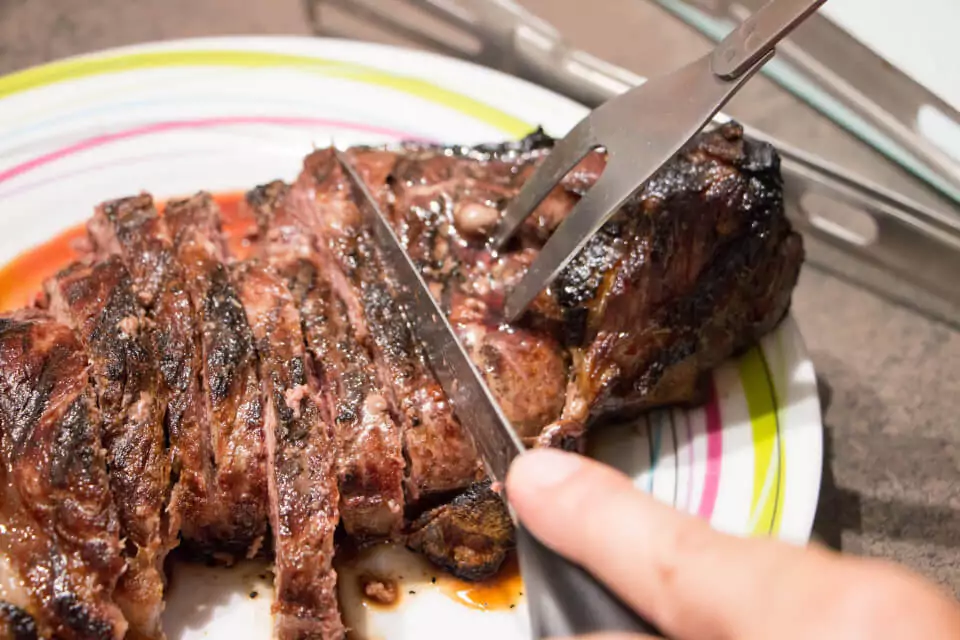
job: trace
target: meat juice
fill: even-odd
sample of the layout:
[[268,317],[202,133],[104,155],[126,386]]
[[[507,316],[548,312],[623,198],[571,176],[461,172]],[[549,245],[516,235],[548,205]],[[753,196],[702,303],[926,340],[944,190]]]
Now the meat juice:
[[496,575],[484,581],[473,583],[463,581],[450,576],[438,577],[438,583],[445,594],[461,603],[474,609],[487,610],[497,610],[515,607],[523,594],[523,585],[519,571],[519,567],[515,554],[511,554]]
[[0,269],[0,311],[5,312],[33,305],[44,281],[78,258],[79,254],[76,247],[86,236],[85,226],[81,224],[64,231],[47,241],[23,252]]
[[[0,313],[32,305],[42,288],[43,282],[74,261],[81,257],[81,249],[86,237],[85,224],[81,223],[62,232],[41,244],[26,250],[0,268]],[[251,252],[250,238],[256,229],[255,219],[243,213],[246,208],[239,206],[244,196],[243,192],[226,192],[214,196],[221,209],[223,229],[233,256],[238,259],[248,258]],[[163,203],[158,203],[158,208],[162,213]]]
[[431,564],[422,557],[394,543],[378,543],[360,547],[350,541],[337,547],[334,563],[339,575],[341,593],[347,592],[348,600],[359,600],[363,606],[378,609],[389,609],[400,606],[405,599],[415,597],[425,591],[435,591],[469,608],[484,611],[498,611],[516,608],[523,596],[523,585],[516,554],[510,553],[496,574],[484,580],[473,582],[460,579]]

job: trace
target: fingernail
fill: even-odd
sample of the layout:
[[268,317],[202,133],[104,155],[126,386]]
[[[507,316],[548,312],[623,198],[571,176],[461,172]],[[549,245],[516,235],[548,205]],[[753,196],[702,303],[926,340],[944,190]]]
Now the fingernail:
[[518,457],[515,462],[515,473],[520,476],[519,480],[526,486],[532,485],[544,489],[557,486],[562,483],[579,470],[582,463],[580,456],[573,454],[551,449],[537,449],[524,454]]

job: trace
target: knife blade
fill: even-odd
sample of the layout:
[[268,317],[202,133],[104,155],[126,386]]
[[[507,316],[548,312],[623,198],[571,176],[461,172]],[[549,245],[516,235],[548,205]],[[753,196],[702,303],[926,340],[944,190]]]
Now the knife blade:
[[[336,157],[349,183],[352,201],[358,206],[364,224],[373,234],[380,259],[393,276],[394,292],[408,325],[422,345],[431,368],[452,404],[455,414],[470,435],[493,479],[503,484],[511,463],[525,448],[440,308],[415,264],[411,260],[373,196],[344,153],[335,148]],[[552,551],[531,534],[518,521],[515,532],[520,569],[526,592],[532,630],[535,638],[556,638],[611,631],[633,632],[662,637],[655,627],[638,615],[584,569]]]
[[373,233],[381,261],[393,272],[396,295],[409,325],[424,348],[430,366],[453,406],[454,412],[470,433],[492,478],[500,482],[505,481],[510,464],[525,448],[497,403],[433,296],[415,264],[411,260],[368,189],[343,152],[336,150],[336,155],[352,189],[353,200],[360,210],[364,223]]

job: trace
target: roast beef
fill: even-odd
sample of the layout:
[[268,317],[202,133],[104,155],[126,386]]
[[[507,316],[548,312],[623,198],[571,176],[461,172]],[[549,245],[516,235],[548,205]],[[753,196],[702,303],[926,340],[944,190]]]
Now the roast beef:
[[369,229],[365,229],[355,203],[350,200],[345,177],[331,149],[316,151],[306,158],[302,171],[287,200],[296,217],[310,223],[326,268],[362,341],[368,345],[376,364],[380,383],[387,393],[392,407],[402,425],[404,453],[408,461],[406,494],[409,501],[417,501],[424,495],[446,492],[466,487],[481,476],[482,468],[475,450],[455,416],[439,384],[425,363],[420,347],[406,323],[383,266],[379,261]]
[[258,361],[252,333],[225,261],[226,251],[218,207],[209,194],[201,193],[187,199],[170,201],[165,208],[164,218],[173,236],[173,247],[181,267],[198,329],[203,365],[201,370],[202,388],[208,418],[209,438],[216,476],[215,491],[210,498],[219,516],[208,524],[204,536],[213,548],[231,555],[254,556],[259,550],[266,532],[267,514],[267,482],[263,400],[257,370]]
[[200,390],[201,352],[198,341],[199,331],[187,291],[185,274],[174,254],[172,243],[166,224],[159,216],[150,195],[142,195],[106,202],[98,207],[88,225],[88,234],[97,258],[104,259],[111,255],[118,256],[130,274],[133,289],[146,312],[145,339],[150,351],[149,356],[160,372],[161,401],[165,406],[165,427],[170,446],[172,489],[167,511],[171,530],[179,528],[184,539],[200,546],[209,546],[210,525],[218,519],[217,505],[211,498],[215,484],[210,438],[206,426],[209,422],[208,410]]
[[26,620],[8,606],[19,608],[33,619],[42,636],[70,639],[121,639],[128,626],[113,600],[113,590],[124,568],[117,515],[111,495],[101,440],[101,420],[90,381],[86,354],[71,330],[38,312],[28,310],[0,316],[0,578],[0,601],[6,603],[7,624],[23,630]]
[[281,181],[256,188],[248,193],[246,200],[256,217],[259,230],[259,253],[285,277],[301,314],[304,335],[316,376],[321,382],[322,404],[327,420],[335,426],[337,437],[337,471],[340,499],[340,515],[346,532],[359,539],[396,537],[402,527],[404,498],[402,485],[404,468],[401,432],[377,383],[376,370],[366,349],[357,338],[344,304],[321,269],[313,235],[284,203],[289,189]]
[[145,322],[134,294],[128,272],[115,255],[93,264],[74,263],[45,284],[51,315],[75,329],[87,351],[103,423],[102,441],[105,448],[111,488],[118,511],[121,536],[126,539],[124,553],[127,565],[115,592],[115,598],[133,631],[145,638],[161,638],[160,617],[163,607],[163,563],[167,552],[176,545],[177,531],[170,527],[164,512],[170,488],[170,471],[163,427],[163,408],[159,395],[159,373],[147,343]]
[[[138,634],[157,635],[162,560],[178,532],[191,549],[233,557],[271,551],[276,563],[276,634],[284,639],[343,637],[335,595],[334,534],[340,521],[355,540],[398,539],[456,575],[475,581],[496,573],[514,542],[508,510],[485,476],[473,443],[453,412],[396,297],[397,286],[382,262],[331,148],[309,154],[295,182],[265,184],[246,196],[259,225],[254,258],[237,263],[227,252],[218,207],[208,193],[170,202],[161,218],[147,194],[104,203],[88,225],[94,251],[48,284],[48,311],[23,311],[0,318],[0,626],[9,637],[120,638],[128,626],[118,602]],[[417,143],[349,149],[347,156],[366,181],[516,430],[530,445],[582,450],[587,427],[665,405],[698,403],[709,371],[774,328],[787,311],[804,253],[802,243],[784,217],[779,161],[772,147],[743,138],[740,126],[730,123],[698,135],[621,208],[515,324],[503,322],[503,298],[606,165],[602,149],[588,155],[542,203],[503,252],[491,253],[486,244],[504,209],[554,143],[541,130],[518,142],[467,148]],[[270,526],[273,544],[261,545]]]
[[[472,325],[511,335],[526,331],[541,344],[536,357],[546,358],[554,343],[563,345],[569,355],[568,387],[561,416],[555,420],[553,405],[515,412],[514,425],[538,444],[580,449],[585,425],[633,415],[656,406],[697,402],[703,376],[724,359],[752,344],[785,316],[803,257],[802,241],[784,218],[779,159],[772,146],[743,138],[741,126],[730,123],[697,136],[641,189],[587,245],[515,326],[503,331],[501,310],[506,289],[521,277],[541,246],[584,192],[593,185],[606,164],[602,150],[591,154],[576,167],[537,209],[505,252],[493,256],[484,245],[506,205],[554,142],[540,131],[516,143],[475,148],[406,145],[399,149],[354,149],[351,157],[391,218],[396,231],[463,335],[473,335]],[[532,377],[520,395],[515,385],[496,382],[503,373],[479,360],[509,414],[515,400],[503,393],[505,388],[525,399],[558,387],[557,375]],[[307,159],[303,176],[315,172],[326,152],[320,150]],[[503,363],[514,347],[506,347],[493,360]]]
[[332,567],[335,531],[339,520],[336,464],[337,444],[333,428],[318,408],[318,381],[312,374],[305,351],[300,315],[293,297],[282,278],[263,263],[251,261],[233,268],[236,286],[255,340],[263,395],[271,526],[273,533],[276,601],[274,606],[276,637],[281,640],[305,638],[330,639],[342,637],[344,632],[337,605],[336,574]]

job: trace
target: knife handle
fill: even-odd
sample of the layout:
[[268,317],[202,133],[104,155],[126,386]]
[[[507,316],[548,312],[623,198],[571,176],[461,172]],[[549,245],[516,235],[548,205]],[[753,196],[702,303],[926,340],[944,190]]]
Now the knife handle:
[[746,72],[757,62],[771,51],[782,38],[823,4],[826,0],[771,0],[747,18],[722,40],[712,54],[711,65],[713,73],[725,80],[732,80],[738,78]]
[[517,549],[521,575],[524,584],[534,640],[569,637],[602,632],[622,632],[644,634],[654,637],[664,637],[654,626],[640,616],[585,570],[547,547],[536,538],[521,523],[516,526]]

